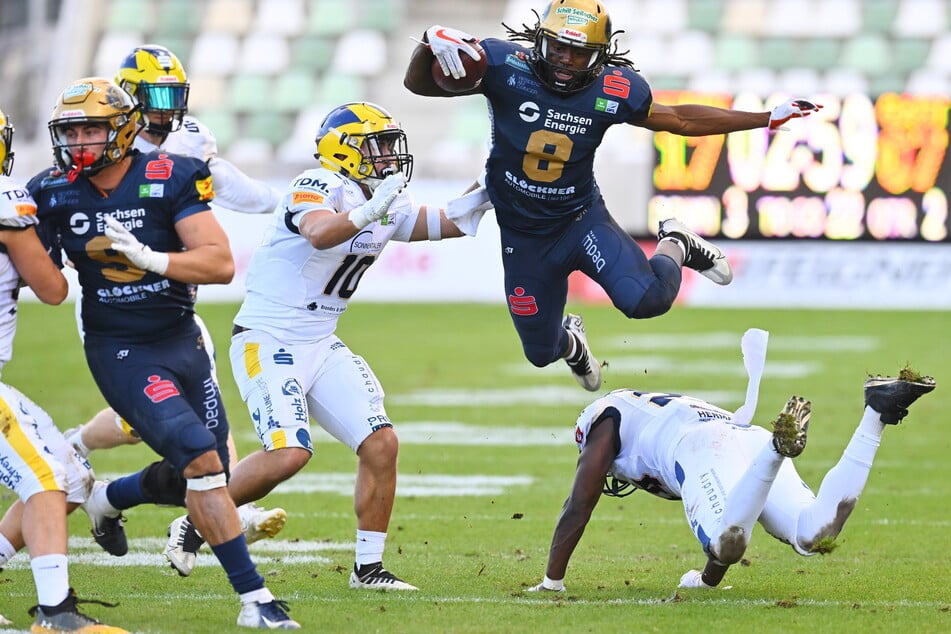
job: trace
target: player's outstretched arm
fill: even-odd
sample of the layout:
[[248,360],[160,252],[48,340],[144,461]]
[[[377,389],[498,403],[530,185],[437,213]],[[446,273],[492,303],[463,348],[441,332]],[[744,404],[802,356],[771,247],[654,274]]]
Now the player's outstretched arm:
[[614,445],[615,435],[614,430],[616,422],[609,417],[599,422],[589,433],[588,439],[579,457],[572,489],[559,517],[551,543],[545,579],[542,583],[529,589],[528,591],[559,590],[563,588],[568,562],[581,537],[600,498],[605,477],[620,449]]
[[701,136],[761,128],[778,129],[792,118],[802,118],[819,111],[821,107],[801,99],[787,101],[770,111],[752,112],[733,110],[698,104],[667,105],[655,103],[648,117],[636,125],[655,131],[664,131],[687,136]]
[[250,214],[263,214],[273,212],[281,198],[281,193],[266,183],[253,178],[225,159],[215,156],[210,159],[208,164],[213,176],[215,188],[215,202],[235,212]]
[[447,218],[444,210],[437,207],[424,205],[419,208],[418,215],[409,241],[435,241],[443,239],[461,237],[466,235],[455,223]]

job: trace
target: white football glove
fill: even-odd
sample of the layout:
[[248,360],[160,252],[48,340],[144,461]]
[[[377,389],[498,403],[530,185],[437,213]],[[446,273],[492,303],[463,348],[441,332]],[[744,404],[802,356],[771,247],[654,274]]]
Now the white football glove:
[[125,255],[132,264],[141,269],[164,275],[168,267],[169,261],[169,253],[153,251],[149,246],[143,244],[127,229],[121,223],[111,216],[106,216],[105,221],[106,225],[105,234],[108,239],[112,241],[111,248]]
[[460,51],[464,52],[475,61],[481,59],[481,54],[466,42],[478,42],[477,38],[467,33],[454,29],[437,25],[435,25],[426,30],[426,38],[429,46],[440,66],[444,75],[459,79],[466,76],[466,72],[460,57]]
[[371,198],[363,204],[349,211],[349,219],[358,229],[362,229],[369,224],[378,220],[385,216],[390,206],[406,184],[406,178],[401,172],[386,177],[375,189]]
[[695,570],[690,570],[682,576],[678,587],[683,588],[702,588],[711,589],[715,587],[707,584],[702,580],[702,572]]
[[789,100],[777,106],[771,111],[769,121],[768,128],[772,131],[789,129],[782,126],[791,119],[805,117],[820,110],[823,106],[814,104],[808,101],[800,99]]
[[543,581],[539,584],[532,587],[526,588],[525,592],[565,592],[566,588],[564,585],[564,580],[552,580],[545,576]]

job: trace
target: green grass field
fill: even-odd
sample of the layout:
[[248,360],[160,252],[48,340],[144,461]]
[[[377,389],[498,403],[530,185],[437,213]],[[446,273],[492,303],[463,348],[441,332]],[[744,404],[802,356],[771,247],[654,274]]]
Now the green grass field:
[[[570,485],[577,455],[571,436],[576,415],[593,398],[577,386],[562,363],[539,371],[525,361],[503,305],[385,305],[356,303],[342,319],[339,335],[371,364],[386,390],[388,412],[401,437],[400,486],[384,559],[386,566],[421,590],[415,593],[364,593],[347,589],[355,526],[350,495],[356,460],[346,447],[318,434],[316,454],[304,471],[263,501],[287,509],[290,521],[279,537],[250,547],[274,594],[286,600],[305,631],[415,633],[476,632],[951,632],[951,581],[948,531],[951,526],[951,429],[948,422],[951,365],[945,341],[948,313],[675,309],[662,318],[630,322],[611,307],[580,306],[594,351],[606,364],[604,389],[630,387],[698,394],[732,410],[741,404],[747,387],[738,341],[749,326],[770,330],[771,342],[756,422],[767,423],[793,393],[813,400],[809,445],[795,464],[813,489],[839,457],[863,411],[862,383],[867,373],[894,373],[907,362],[938,379],[938,389],[915,404],[904,424],[887,430],[865,491],[831,556],[802,558],[757,527],[744,565],[731,569],[719,590],[676,591],[681,574],[705,561],[685,522],[682,505],[639,493],[624,499],[603,498],[569,567],[566,594],[539,596],[522,592],[542,578],[552,529]],[[166,528],[179,510],[142,506],[127,513],[130,553],[122,559],[104,556],[89,536],[87,519],[81,511],[70,517],[71,579],[81,597],[121,602],[116,610],[89,605],[87,613],[135,632],[215,633],[236,631],[237,599],[207,548],[190,578],[179,578],[161,556]],[[85,420],[103,405],[84,363],[70,306],[56,307],[22,305],[14,357],[2,377],[48,409],[63,430]],[[256,440],[228,368],[227,347],[234,305],[203,305],[200,309],[219,347],[219,376],[240,453],[256,449]],[[35,594],[26,553],[20,553],[0,574],[0,612],[27,630]],[[100,477],[127,473],[153,460],[147,447],[124,447],[90,456]],[[0,504],[4,509],[14,498],[4,489]]]

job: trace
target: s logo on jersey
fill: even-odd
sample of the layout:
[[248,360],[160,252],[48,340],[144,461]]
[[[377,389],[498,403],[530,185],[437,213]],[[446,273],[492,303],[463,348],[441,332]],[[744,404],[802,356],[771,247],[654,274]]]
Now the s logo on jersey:
[[508,299],[510,310],[514,315],[523,316],[530,316],[538,313],[538,308],[535,297],[531,295],[525,295],[526,290],[522,287],[516,287],[513,294],[508,295]]
[[147,379],[149,383],[143,390],[146,396],[154,403],[158,403],[181,394],[175,385],[171,380],[163,379],[157,375],[150,375]]
[[159,154],[158,159],[149,161],[145,167],[145,177],[150,180],[167,180],[171,177],[174,165],[173,161],[169,159],[167,154]]

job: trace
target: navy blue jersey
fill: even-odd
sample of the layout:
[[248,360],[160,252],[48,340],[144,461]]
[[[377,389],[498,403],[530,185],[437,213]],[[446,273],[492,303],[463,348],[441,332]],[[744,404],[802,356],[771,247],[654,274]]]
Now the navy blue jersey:
[[500,226],[535,235],[547,235],[560,230],[580,211],[599,198],[600,194],[594,178],[594,157],[607,129],[614,124],[639,122],[648,116],[652,102],[650,86],[635,70],[607,65],[600,77],[581,91],[568,95],[555,94],[539,82],[528,64],[530,49],[509,41],[488,38],[480,41],[489,63],[480,88],[489,102],[492,130],[492,145],[487,163],[487,189]]
[[175,230],[175,223],[193,214],[210,210],[209,202],[213,197],[211,174],[206,164],[197,159],[156,151],[145,155],[133,150],[131,165],[117,188],[106,197],[83,175],[70,183],[63,173],[51,169],[37,175],[27,185],[38,206],[37,214],[46,240],[54,240],[53,249],[60,248],[76,268],[82,289],[82,321],[85,332],[90,335],[145,341],[159,339],[180,330],[193,320],[181,318],[194,312],[193,286],[136,267],[122,254],[111,248],[111,241],[104,236],[106,216],[112,216],[130,230],[140,242],[159,252],[180,252],[183,246]]

